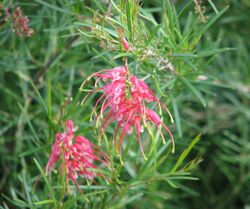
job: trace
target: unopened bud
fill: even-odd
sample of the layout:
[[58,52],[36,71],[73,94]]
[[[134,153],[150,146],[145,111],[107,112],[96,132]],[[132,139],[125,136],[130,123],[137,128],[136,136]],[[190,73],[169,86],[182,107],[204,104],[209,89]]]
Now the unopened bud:
[[128,43],[124,35],[122,37],[122,42],[123,46],[126,51],[130,49],[128,48],[130,48]]

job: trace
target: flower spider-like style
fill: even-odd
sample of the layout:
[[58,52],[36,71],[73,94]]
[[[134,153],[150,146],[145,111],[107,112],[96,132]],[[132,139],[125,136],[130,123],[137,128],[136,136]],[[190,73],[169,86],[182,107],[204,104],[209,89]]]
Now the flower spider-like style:
[[[128,71],[127,65],[124,66],[118,67],[108,70],[103,70],[93,74],[82,84],[81,89],[83,89],[85,82],[93,77],[97,78],[95,86],[96,86],[100,80],[107,83],[103,86],[93,90],[88,93],[84,100],[90,93],[101,90],[103,93],[101,97],[97,100],[92,113],[91,118],[101,100],[102,104],[99,113],[97,114],[96,121],[98,120],[100,116],[103,116],[99,131],[99,137],[103,134],[108,125],[115,121],[117,122],[117,125],[114,138],[114,145],[116,150],[119,149],[126,135],[133,133],[133,127],[135,127],[137,133],[139,145],[143,156],[146,160],[141,140],[141,134],[144,130],[144,127],[149,127],[147,122],[152,122],[160,131],[164,143],[166,142],[160,128],[161,126],[167,131],[172,141],[173,146],[172,149],[172,153],[175,150],[174,141],[172,134],[168,127],[164,124],[156,112],[145,105],[154,102],[158,104],[160,115],[162,111],[162,106],[167,111],[172,121],[174,120],[166,106],[162,104],[156,96],[144,81],[139,79]],[[119,134],[119,140],[116,139]]]
[[60,170],[65,169],[67,184],[70,178],[78,189],[79,189],[78,185],[76,181],[79,175],[90,180],[93,179],[96,174],[93,169],[97,167],[94,164],[95,160],[107,165],[109,164],[109,159],[107,155],[96,146],[89,141],[89,140],[82,136],[76,136],[74,139],[74,133],[76,129],[72,120],[68,120],[66,123],[66,128],[65,132],[56,134],[56,139],[52,147],[52,151],[50,157],[46,166],[46,173],[53,169],[54,165],[57,161],[61,159],[62,161],[60,166]]

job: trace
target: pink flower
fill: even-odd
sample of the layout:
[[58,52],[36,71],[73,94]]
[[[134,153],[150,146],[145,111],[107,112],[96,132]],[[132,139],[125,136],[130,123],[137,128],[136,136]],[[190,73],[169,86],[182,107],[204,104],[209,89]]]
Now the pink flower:
[[[102,90],[103,94],[97,101],[93,113],[101,101],[102,101],[101,109],[97,115],[96,122],[102,114],[104,116],[99,131],[99,138],[108,126],[108,125],[115,121],[117,122],[117,125],[114,138],[114,144],[117,150],[119,149],[125,137],[133,132],[133,128],[135,127],[138,138],[138,140],[143,157],[146,158],[141,140],[141,133],[144,132],[144,124],[147,128],[147,123],[151,122],[160,130],[161,125],[168,133],[173,143],[173,153],[174,151],[174,141],[170,130],[161,120],[159,116],[145,105],[154,102],[158,104],[159,111],[161,112],[162,106],[166,109],[172,120],[171,115],[166,106],[162,105],[154,93],[152,91],[144,81],[139,79],[134,75],[130,74],[126,66],[121,66],[109,70],[105,70],[95,73],[88,78],[95,77],[97,78],[96,86],[99,80],[103,80],[106,84],[97,90]],[[166,142],[161,131],[160,132],[164,143]],[[118,142],[116,139],[118,134],[119,136]]]
[[[61,172],[64,167],[65,169],[67,182],[70,178],[77,187],[76,179],[79,175],[85,178],[93,179],[96,173],[92,169],[96,168],[94,164],[95,161],[98,161],[108,165],[108,158],[106,154],[101,151],[98,147],[93,144],[87,139],[82,136],[77,136],[74,138],[74,133],[76,129],[72,120],[68,120],[66,123],[66,129],[64,133],[60,133],[56,134],[56,138],[55,142],[52,147],[52,151],[50,157],[46,166],[46,174],[53,168],[55,163],[62,158],[61,166],[60,164]],[[73,139],[75,140],[73,144]]]

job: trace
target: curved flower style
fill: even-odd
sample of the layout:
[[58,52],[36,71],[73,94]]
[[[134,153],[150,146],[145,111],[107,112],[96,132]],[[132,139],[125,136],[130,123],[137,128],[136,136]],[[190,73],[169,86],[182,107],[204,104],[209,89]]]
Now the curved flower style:
[[[106,112],[100,127],[99,134],[100,137],[109,124],[116,120],[117,122],[117,126],[114,138],[114,142],[116,149],[120,148],[125,136],[133,132],[133,127],[135,127],[137,134],[140,147],[143,157],[146,158],[141,141],[141,134],[144,130],[144,126],[149,127],[147,122],[151,122],[160,130],[161,125],[168,132],[173,144],[173,148],[172,150],[174,153],[174,141],[170,130],[161,120],[157,113],[146,107],[147,103],[157,102],[159,109],[160,114],[162,107],[166,110],[172,119],[172,117],[166,106],[162,105],[156,96],[144,81],[139,79],[134,75],[130,74],[126,66],[121,66],[109,70],[105,70],[92,74],[87,80],[93,77],[97,77],[96,86],[98,81],[102,80],[107,83],[101,88],[97,88],[92,92],[102,90],[103,92],[102,96],[97,101],[94,109],[91,115],[91,119],[93,114],[99,103],[103,100],[100,111],[97,115],[96,121],[97,119]],[[166,142],[161,131],[160,132],[164,143]],[[118,142],[115,141],[119,132],[119,137]]]
[[76,136],[73,144],[74,133],[76,129],[72,120],[68,120],[66,123],[66,129],[64,133],[57,133],[55,142],[52,147],[52,151],[48,162],[46,166],[46,174],[54,167],[54,165],[57,161],[62,158],[62,161],[60,166],[61,170],[65,168],[67,182],[70,178],[77,187],[76,179],[78,178],[78,175],[89,179],[93,179],[96,173],[90,169],[95,169],[94,161],[96,160],[101,162],[107,165],[108,163],[108,158],[106,154],[101,151],[98,147],[93,144],[87,139],[82,136]]

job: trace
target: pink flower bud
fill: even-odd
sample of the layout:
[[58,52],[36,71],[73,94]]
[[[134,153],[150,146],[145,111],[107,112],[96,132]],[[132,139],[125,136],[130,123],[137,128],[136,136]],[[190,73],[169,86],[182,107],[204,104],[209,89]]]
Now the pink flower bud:
[[124,48],[126,51],[130,49],[128,48],[130,48],[128,43],[124,35],[123,34],[121,41],[122,39],[122,44]]

